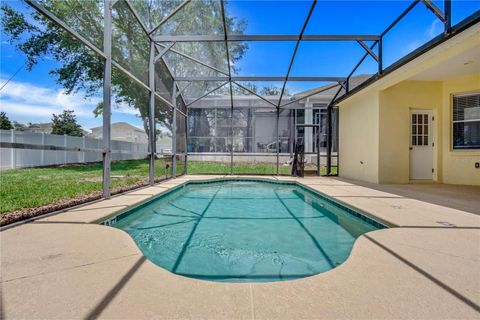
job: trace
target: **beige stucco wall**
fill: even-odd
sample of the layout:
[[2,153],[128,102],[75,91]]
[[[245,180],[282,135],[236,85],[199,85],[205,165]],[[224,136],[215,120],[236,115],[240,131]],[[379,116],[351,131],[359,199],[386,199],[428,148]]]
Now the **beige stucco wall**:
[[343,177],[378,183],[408,183],[410,176],[410,155],[409,151],[410,128],[409,117],[411,109],[431,109],[435,118],[433,125],[433,137],[434,147],[433,164],[435,171],[433,177],[434,181],[452,184],[480,185],[480,170],[474,167],[475,162],[480,162],[480,150],[452,150],[451,141],[451,100],[453,94],[476,91],[480,91],[480,73],[443,81],[403,81],[384,90],[373,90],[354,97],[340,104],[339,138],[340,162],[339,174]]
[[462,77],[443,82],[442,111],[443,115],[442,128],[441,137],[442,135],[442,143],[443,183],[456,184],[480,185],[480,169],[475,168],[475,162],[480,162],[480,150],[453,150],[451,139],[451,111],[452,95],[457,93],[476,92],[480,92],[480,73]]
[[378,134],[379,130],[379,99],[377,91],[372,93],[359,94],[356,98],[342,104],[339,111],[339,160],[340,176],[352,179],[378,183],[378,162],[379,138]]
[[[475,169],[475,162],[480,162],[480,150],[470,151],[451,150],[451,104],[452,94],[476,91],[480,91],[480,75],[477,62],[470,66],[464,66],[464,59],[469,60],[473,52],[477,52],[480,45],[480,24],[476,24],[435,47],[392,72],[387,74],[360,91],[339,102],[339,176],[372,182],[389,183],[409,183],[410,160],[409,143],[409,113],[411,108],[423,109],[428,108],[434,110],[434,158],[433,164],[435,171],[432,179],[439,182],[455,184],[480,185],[480,169]],[[462,75],[454,78],[453,74]]]
[[[438,111],[442,106],[442,83],[439,81],[404,81],[398,84],[380,92],[379,105],[379,115],[380,119],[379,128],[379,183],[409,183],[410,157],[409,149],[410,145],[410,110],[415,109],[432,109],[435,119],[433,123],[433,143],[438,135],[436,124],[441,116]],[[438,162],[437,143],[435,143],[434,152],[434,180],[438,179]]]

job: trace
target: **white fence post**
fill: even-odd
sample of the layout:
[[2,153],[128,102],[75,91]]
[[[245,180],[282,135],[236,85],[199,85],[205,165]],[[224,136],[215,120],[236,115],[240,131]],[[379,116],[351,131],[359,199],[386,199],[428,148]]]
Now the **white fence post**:
[[82,155],[82,162],[85,163],[86,161],[86,150],[85,152],[86,144],[86,138],[84,135],[82,138],[82,150],[83,148]]
[[11,129],[11,137],[10,142],[12,143],[11,154],[11,168],[14,169],[16,168],[16,149],[13,144],[14,142],[15,144],[15,133],[14,129]]
[[[67,138],[68,139],[66,134],[64,134],[64,148],[66,149],[68,144],[67,142]],[[64,164],[67,164],[68,159],[67,156],[67,150],[65,150],[64,153]]]
[[[45,166],[45,151],[43,148],[41,151],[41,166]],[[41,145],[44,146],[45,146],[45,132],[42,132],[41,135]]]

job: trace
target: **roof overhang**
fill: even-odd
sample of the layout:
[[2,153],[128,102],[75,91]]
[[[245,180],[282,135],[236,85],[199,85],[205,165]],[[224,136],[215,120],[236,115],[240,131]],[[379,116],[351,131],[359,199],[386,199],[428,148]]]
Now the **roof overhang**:
[[466,20],[454,30],[455,31],[448,35],[443,34],[433,39],[394,64],[384,70],[383,74],[374,76],[345,95],[338,98],[335,104],[341,104],[359,95],[362,95],[376,90],[380,91],[406,80],[420,80],[439,81],[458,76],[478,73],[480,68],[479,64],[480,42],[480,12]]

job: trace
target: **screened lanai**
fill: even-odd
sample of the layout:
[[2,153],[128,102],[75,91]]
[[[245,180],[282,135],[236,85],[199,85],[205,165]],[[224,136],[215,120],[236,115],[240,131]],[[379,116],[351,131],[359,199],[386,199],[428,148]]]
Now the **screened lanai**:
[[[338,166],[338,112],[336,102],[370,84],[462,30],[478,20],[478,8],[472,1],[299,1],[97,0],[35,1],[25,0],[28,8],[20,14],[30,15],[22,32],[37,32],[39,39],[53,41],[57,55],[67,67],[56,73],[68,92],[86,91],[100,97],[95,113],[99,133],[94,142],[76,141],[73,145],[12,140],[7,132],[1,146],[14,149],[9,161],[18,160],[27,149],[44,156],[45,150],[54,151],[72,162],[93,162],[101,160],[103,175],[95,178],[103,184],[102,196],[108,198],[120,177],[111,173],[112,163],[119,160],[142,159],[148,163],[148,174],[133,185],[153,184],[159,180],[189,173],[291,175],[295,158],[300,152],[306,174],[335,175],[342,169]],[[112,135],[118,123],[111,120],[126,109],[139,121],[144,137],[133,140],[132,151],[122,150],[122,142]],[[37,49],[23,45],[27,54]],[[10,28],[13,38],[17,29]],[[35,64],[32,57],[27,63]]]

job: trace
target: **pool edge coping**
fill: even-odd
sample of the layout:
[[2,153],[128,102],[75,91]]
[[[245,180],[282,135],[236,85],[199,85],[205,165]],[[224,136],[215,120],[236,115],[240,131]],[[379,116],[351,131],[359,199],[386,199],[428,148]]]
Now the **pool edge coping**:
[[[111,222],[105,224],[106,221],[112,221],[114,218],[116,223],[116,217],[130,211],[132,211],[148,204],[163,196],[189,184],[211,183],[225,181],[252,181],[265,182],[277,184],[290,184],[305,189],[338,207],[338,206],[349,214],[379,229],[386,229],[400,227],[399,225],[381,218],[375,215],[343,201],[328,195],[296,180],[280,180],[270,177],[232,176],[234,177],[224,176],[220,177],[216,177],[200,179],[189,179],[160,192],[146,199],[140,201],[102,217],[88,222],[88,223],[109,226]],[[374,222],[372,223],[361,218],[354,214],[354,212]],[[382,227],[377,227],[374,223],[378,224]],[[175,181],[173,178],[170,182]],[[157,184],[161,185],[162,183]]]

